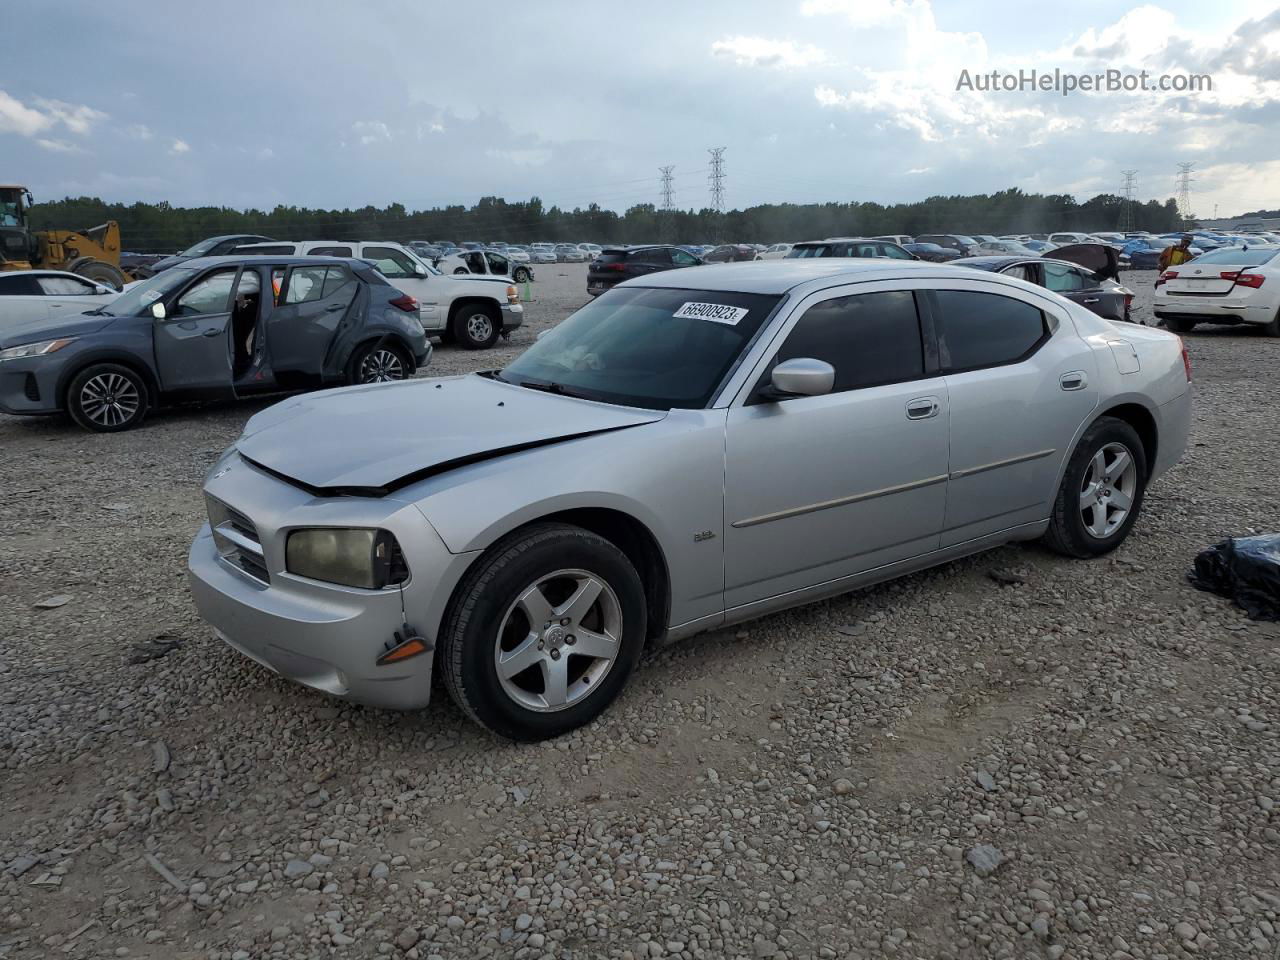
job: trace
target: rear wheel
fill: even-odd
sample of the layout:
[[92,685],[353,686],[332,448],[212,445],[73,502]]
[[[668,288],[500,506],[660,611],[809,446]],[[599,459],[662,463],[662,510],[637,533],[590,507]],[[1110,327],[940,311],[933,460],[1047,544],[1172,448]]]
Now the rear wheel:
[[515,740],[534,741],[557,736],[591,721],[618,696],[640,656],[646,631],[646,607],[640,578],[624,554],[609,541],[573,525],[545,523],[521,531],[493,548],[466,576],[446,618],[441,643],[441,669],[450,695],[473,719],[499,735]]
[[374,342],[361,347],[353,355],[348,368],[348,384],[364,384],[399,381],[407,378],[411,372],[411,365],[404,353],[399,347],[391,344]]
[[527,282],[532,278],[528,270],[524,268],[517,268],[513,274],[513,279],[517,282],[522,283]]
[[486,349],[492,346],[498,338],[501,329],[497,311],[487,305],[476,304],[462,306],[456,311],[451,324],[451,328],[458,343],[470,350]]
[[89,280],[109,286],[119,292],[127,280],[124,272],[112,264],[102,261],[90,259],[74,262],[70,266],[70,271]]
[[458,267],[453,270],[454,275],[465,275],[471,272],[467,269],[462,267]]
[[1163,322],[1167,330],[1175,333],[1182,334],[1191,332],[1196,325],[1196,321],[1174,317],[1164,317]]
[[148,388],[143,378],[131,368],[119,364],[104,363],[91,365],[76,375],[68,386],[65,401],[66,411],[79,426],[95,432],[118,432],[131,429],[139,425],[145,416],[149,403]]
[[1280,310],[1270,323],[1260,328],[1264,335],[1271,337],[1280,337]]
[[1136,431],[1126,422],[1110,417],[1102,417],[1088,428],[1070,459],[1056,500],[1045,541],[1053,550],[1078,558],[1099,556],[1115,549],[1127,538],[1140,512],[1144,497],[1148,468],[1144,447]]

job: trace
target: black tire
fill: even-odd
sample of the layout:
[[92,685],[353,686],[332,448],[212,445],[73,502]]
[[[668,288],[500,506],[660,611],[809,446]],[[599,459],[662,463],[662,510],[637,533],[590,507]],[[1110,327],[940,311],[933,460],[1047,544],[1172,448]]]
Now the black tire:
[[524,268],[518,268],[513,273],[513,279],[519,283],[524,283],[530,281],[531,276],[528,270]]
[[451,345],[455,343],[456,339],[452,330],[447,327],[440,331],[438,335],[441,345]]
[[458,267],[453,270],[454,275],[465,275],[470,273],[470,271],[463,267]]
[[1163,323],[1167,330],[1179,334],[1185,334],[1191,332],[1196,325],[1196,321],[1182,318],[1172,317],[1163,317]]
[[377,341],[372,341],[359,347],[353,353],[347,367],[347,383],[351,385],[398,381],[406,379],[413,374],[412,361],[402,347],[397,344]]
[[134,370],[124,365],[111,363],[99,363],[90,365],[75,375],[68,385],[64,399],[65,408],[73,420],[84,429],[103,433],[120,432],[137,427],[145,417],[150,405],[149,388],[144,378]]
[[[1087,429],[1070,458],[1059,490],[1054,502],[1049,529],[1044,536],[1044,542],[1052,549],[1067,556],[1082,558],[1101,556],[1117,548],[1128,536],[1141,511],[1148,474],[1147,456],[1140,437],[1128,423],[1112,417],[1101,417]],[[1117,508],[1111,498],[1120,493],[1129,500],[1128,512],[1116,526],[1101,536],[1091,532],[1085,520],[1082,500],[1095,474],[1094,461],[1101,451],[1104,457],[1121,447],[1130,455],[1135,472],[1129,492],[1121,489],[1127,482],[1119,475],[1103,489],[1108,496],[1107,501],[1091,510],[1091,516],[1097,518],[1096,508],[1103,510],[1100,526],[1111,523],[1111,511]]]
[[1280,310],[1270,323],[1260,328],[1263,335],[1270,337],[1280,337]]
[[[553,738],[590,722],[617,698],[642,654],[646,632],[646,602],[640,578],[626,556],[611,542],[579,527],[557,523],[540,523],[513,534],[492,547],[464,577],[448,609],[441,634],[439,668],[451,697],[477,722],[499,736],[518,741],[530,742]],[[589,574],[609,588],[608,603],[616,603],[621,616],[616,656],[591,688],[590,673],[601,661],[575,656],[573,646],[554,647],[564,658],[566,672],[585,667],[585,672],[569,688],[578,692],[561,707],[550,711],[530,708],[505,689],[496,660],[508,642],[499,632],[506,624],[518,647],[531,635],[531,622],[518,615],[516,600],[533,585],[562,570]],[[545,675],[541,662],[528,667],[532,684]],[[604,616],[593,606],[591,616]]]
[[89,280],[109,286],[117,291],[121,290],[127,279],[123,271],[112,264],[103,261],[93,260],[71,264],[71,271]]
[[491,305],[479,303],[462,305],[454,313],[450,323],[450,329],[457,343],[469,350],[478,350],[492,347],[501,333],[501,323],[499,311]]

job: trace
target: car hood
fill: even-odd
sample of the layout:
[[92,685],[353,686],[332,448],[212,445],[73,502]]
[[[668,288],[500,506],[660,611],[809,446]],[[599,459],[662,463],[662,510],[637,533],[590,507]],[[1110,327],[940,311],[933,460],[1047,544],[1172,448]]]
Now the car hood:
[[427,477],[493,457],[584,436],[638,426],[664,419],[666,412],[618,406],[540,392],[476,374],[459,377],[424,379],[316,392],[286,400],[250,418],[236,446],[241,456],[273,473],[323,495],[351,494],[380,496]]
[[1110,245],[1095,243],[1082,243],[1063,246],[1046,252],[1043,256],[1077,264],[1092,272],[1096,280],[1101,281],[1118,279],[1119,256],[1121,251]]
[[167,269],[185,262],[192,258],[182,255],[171,255],[156,261],[150,265],[150,269],[157,272]]
[[0,348],[15,346],[62,338],[78,337],[94,333],[107,326],[118,318],[112,316],[80,314],[60,317],[52,320],[41,319],[0,327]]

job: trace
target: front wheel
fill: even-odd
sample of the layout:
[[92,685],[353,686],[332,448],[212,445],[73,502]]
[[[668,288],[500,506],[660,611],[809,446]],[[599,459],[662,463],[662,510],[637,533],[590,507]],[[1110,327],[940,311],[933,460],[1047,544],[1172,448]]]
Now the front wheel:
[[640,578],[629,560],[614,544],[593,533],[567,524],[543,523],[518,532],[495,546],[465,577],[447,615],[441,641],[440,663],[446,686],[454,700],[476,721],[500,736],[519,741],[536,741],[554,737],[590,722],[618,696],[640,657],[646,633],[646,605]]
[[361,347],[354,353],[348,366],[347,382],[353,385],[400,381],[406,379],[410,374],[411,365],[401,350],[396,346],[374,342]]
[[461,308],[455,314],[451,325],[456,341],[466,349],[473,350],[486,349],[492,346],[498,338],[501,330],[500,323],[493,309],[484,305],[469,305]]
[[1148,467],[1144,447],[1136,431],[1126,422],[1110,417],[1102,417],[1087,429],[1069,460],[1054,506],[1045,541],[1049,547],[1068,556],[1086,558],[1103,555],[1117,548],[1128,536],[1139,515],[1144,498]]
[[147,385],[141,376],[131,368],[119,364],[103,363],[89,366],[74,377],[68,386],[65,401],[67,412],[79,426],[94,432],[118,432],[131,429],[139,425],[145,416],[149,405],[149,395]]
[[520,268],[514,271],[513,278],[516,282],[522,283],[529,282],[531,278],[529,271],[523,268]]
[[465,275],[471,273],[468,269],[461,267],[453,269],[454,275]]

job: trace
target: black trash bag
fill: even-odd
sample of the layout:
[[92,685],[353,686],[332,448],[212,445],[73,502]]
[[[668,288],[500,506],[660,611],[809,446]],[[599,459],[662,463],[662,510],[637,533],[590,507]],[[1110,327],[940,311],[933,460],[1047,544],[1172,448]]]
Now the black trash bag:
[[1254,620],[1280,621],[1280,533],[1228,539],[1200,552],[1195,559],[1193,568],[1187,577],[1196,588],[1231,599]]

